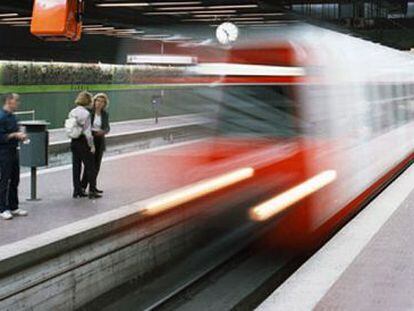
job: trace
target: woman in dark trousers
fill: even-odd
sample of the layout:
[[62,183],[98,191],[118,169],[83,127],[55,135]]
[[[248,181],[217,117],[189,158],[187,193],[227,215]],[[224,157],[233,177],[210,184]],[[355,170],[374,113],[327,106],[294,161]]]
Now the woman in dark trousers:
[[[87,92],[80,92],[75,101],[76,107],[69,114],[69,118],[74,118],[81,129],[81,135],[77,138],[71,140],[71,145],[73,168],[73,185],[74,189],[73,198],[79,198],[89,196],[89,198],[93,199],[101,197],[96,190],[96,172],[94,160],[95,148],[94,141],[91,130],[91,116],[88,109],[92,103],[92,95]],[[81,178],[82,163],[84,167],[84,177],[89,185],[89,195],[86,194],[82,186],[80,176]]]
[[[101,166],[103,154],[106,148],[105,140],[105,136],[110,130],[109,115],[106,109],[109,104],[109,100],[107,95],[103,93],[99,93],[94,96],[93,101],[93,106],[91,112],[92,134],[95,147],[94,161],[95,167],[96,176],[98,176]],[[82,180],[82,185],[85,190],[87,188],[88,182],[85,174]],[[96,192],[103,193],[103,191],[95,187]]]

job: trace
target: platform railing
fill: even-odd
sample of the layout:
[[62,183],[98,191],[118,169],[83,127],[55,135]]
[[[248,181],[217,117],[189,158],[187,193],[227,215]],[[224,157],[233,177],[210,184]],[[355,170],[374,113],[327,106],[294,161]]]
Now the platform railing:
[[36,118],[36,114],[35,110],[29,110],[25,111],[21,111],[15,112],[15,115],[19,116],[22,115],[31,115],[32,120],[34,121]]

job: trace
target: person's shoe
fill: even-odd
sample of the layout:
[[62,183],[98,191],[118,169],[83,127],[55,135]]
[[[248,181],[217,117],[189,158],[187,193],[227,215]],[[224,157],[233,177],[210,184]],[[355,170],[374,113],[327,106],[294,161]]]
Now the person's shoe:
[[7,210],[5,211],[1,213],[0,212],[0,217],[6,220],[9,220],[13,218],[13,216],[11,212]]
[[102,194],[104,191],[97,188],[96,187],[94,191],[99,194]]
[[12,210],[11,213],[13,216],[27,216],[28,214],[29,213],[25,210],[19,209],[15,209],[17,210]]
[[80,193],[75,193],[73,194],[73,198],[83,198],[89,196],[84,192],[78,192]]
[[102,197],[103,196],[98,193],[94,191],[91,192],[89,192],[89,199],[97,199]]

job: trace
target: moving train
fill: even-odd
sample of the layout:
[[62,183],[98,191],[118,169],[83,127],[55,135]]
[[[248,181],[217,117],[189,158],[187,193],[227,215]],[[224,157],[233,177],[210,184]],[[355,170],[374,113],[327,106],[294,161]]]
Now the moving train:
[[[158,213],[189,202],[203,209],[217,210],[223,206],[229,209],[238,209],[238,215],[229,216],[233,226],[249,223],[273,225],[270,236],[274,243],[287,248],[304,249],[313,248],[328,237],[351,217],[412,160],[414,145],[414,58],[409,54],[343,34],[308,26],[296,26],[285,29],[281,26],[271,31],[259,30],[248,32],[245,37],[231,46],[209,46],[209,52],[195,51],[204,57],[203,61],[188,67],[182,81],[191,86],[195,101],[201,98],[217,105],[212,138],[181,147],[177,152],[189,168],[181,173],[192,178],[188,186],[162,195],[148,206],[148,213]],[[167,94],[182,91],[174,79]],[[222,216],[216,226],[229,221]]]

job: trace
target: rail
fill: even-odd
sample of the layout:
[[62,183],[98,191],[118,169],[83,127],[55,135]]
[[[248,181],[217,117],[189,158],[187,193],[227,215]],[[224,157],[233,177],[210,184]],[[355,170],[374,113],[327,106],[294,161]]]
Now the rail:
[[15,112],[15,115],[31,115],[32,120],[34,121],[36,119],[35,116],[35,110],[26,110],[28,111],[23,111]]

